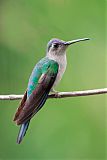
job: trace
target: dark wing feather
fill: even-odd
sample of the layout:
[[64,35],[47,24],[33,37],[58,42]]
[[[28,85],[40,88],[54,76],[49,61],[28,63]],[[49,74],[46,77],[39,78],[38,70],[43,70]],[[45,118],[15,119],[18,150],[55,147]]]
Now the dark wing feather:
[[27,90],[26,90],[22,99],[19,105],[19,107],[18,107],[14,117],[13,121],[17,121],[16,120],[24,106],[27,98]]
[[48,93],[47,93],[45,94],[44,94],[39,103],[37,107],[30,113],[25,117],[23,117],[23,121],[27,122],[27,121],[33,117],[42,107],[46,101],[48,96]]
[[49,92],[53,85],[55,81],[57,74],[58,73],[52,72],[49,70],[48,69],[47,73],[43,74],[42,75],[40,78],[40,79],[38,83],[38,84],[35,89],[27,100],[23,108],[20,113],[16,119],[16,123],[19,125],[24,123],[30,119],[31,119],[34,114],[38,112],[45,102],[48,96]]

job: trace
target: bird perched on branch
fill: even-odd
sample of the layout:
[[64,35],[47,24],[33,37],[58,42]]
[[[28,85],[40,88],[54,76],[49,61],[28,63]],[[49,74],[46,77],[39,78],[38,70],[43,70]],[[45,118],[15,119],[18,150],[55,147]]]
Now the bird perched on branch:
[[55,92],[54,87],[58,84],[62,77],[66,69],[67,64],[66,55],[66,50],[68,47],[69,46],[77,42],[88,40],[90,39],[88,38],[82,38],[84,39],[79,39],[70,41],[66,41],[68,42],[58,39],[54,39],[50,40],[47,46],[47,49],[46,56],[39,61],[35,66],[33,70],[29,80],[27,89],[18,108],[14,117],[14,121],[15,121],[17,125],[20,125],[20,128],[17,140],[18,145],[22,140],[25,135],[29,125],[31,118],[42,108],[48,97],[50,91],[51,91]]

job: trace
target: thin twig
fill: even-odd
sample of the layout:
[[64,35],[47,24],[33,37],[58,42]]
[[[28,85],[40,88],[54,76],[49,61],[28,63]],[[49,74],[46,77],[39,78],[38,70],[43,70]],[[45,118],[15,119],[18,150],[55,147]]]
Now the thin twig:
[[[107,88],[104,88],[100,89],[94,89],[90,90],[78,91],[68,92],[64,92],[54,93],[49,95],[48,98],[63,98],[72,97],[85,96],[94,95],[103,94],[107,94]],[[13,94],[9,95],[0,95],[0,100],[17,100],[22,98],[24,96],[22,95],[18,95]]]

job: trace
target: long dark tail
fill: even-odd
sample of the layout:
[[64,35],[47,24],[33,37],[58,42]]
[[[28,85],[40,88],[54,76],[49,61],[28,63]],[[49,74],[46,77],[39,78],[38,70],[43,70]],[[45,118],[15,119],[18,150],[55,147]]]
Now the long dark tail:
[[19,134],[18,135],[17,139],[17,143],[20,144],[22,140],[25,135],[29,125],[30,121],[30,120],[26,122],[20,126]]
[[[19,132],[17,139],[17,143],[20,144],[22,140],[25,135],[29,125],[30,121],[29,119],[28,121],[22,124],[21,124]],[[32,116],[38,112],[41,108],[45,102],[48,96],[48,93],[46,93],[43,97],[41,102],[40,102],[38,107],[34,113],[33,112]]]

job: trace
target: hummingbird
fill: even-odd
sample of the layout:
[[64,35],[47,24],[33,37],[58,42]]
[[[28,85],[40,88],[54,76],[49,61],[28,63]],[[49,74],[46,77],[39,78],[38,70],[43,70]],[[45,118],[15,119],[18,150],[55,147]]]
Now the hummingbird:
[[60,81],[66,69],[67,63],[66,53],[66,49],[71,45],[78,42],[83,41],[89,40],[89,38],[78,39],[70,41],[65,41],[55,38],[49,41],[47,45],[46,56],[39,61],[35,66],[33,70],[29,79],[28,86],[26,90],[18,108],[15,114],[13,121],[15,121],[17,125],[20,125],[20,128],[19,133],[17,139],[17,143],[20,144],[22,140],[25,135],[30,123],[30,121],[35,114],[42,108],[46,101],[50,92],[57,92],[54,88]]

